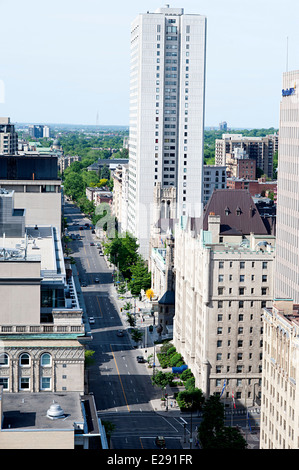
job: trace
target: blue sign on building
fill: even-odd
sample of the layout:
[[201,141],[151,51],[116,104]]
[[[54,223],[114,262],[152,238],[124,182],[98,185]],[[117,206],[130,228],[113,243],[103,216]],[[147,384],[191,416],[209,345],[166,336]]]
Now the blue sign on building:
[[290,88],[288,89],[283,89],[282,92],[282,96],[289,96],[295,94],[295,88]]

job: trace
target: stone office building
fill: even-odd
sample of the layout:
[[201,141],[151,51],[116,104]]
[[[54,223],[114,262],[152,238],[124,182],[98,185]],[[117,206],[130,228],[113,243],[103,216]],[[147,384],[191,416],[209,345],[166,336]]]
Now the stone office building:
[[225,391],[222,398],[226,400],[226,404],[232,406],[232,392],[238,405],[249,406],[259,402],[261,390],[263,328],[262,320],[263,308],[270,305],[272,298],[273,264],[275,245],[275,238],[268,233],[249,193],[241,190],[218,190],[213,193],[201,220],[195,219],[181,220],[175,231],[175,249],[176,301],[174,323],[174,344],[194,374],[197,386],[208,396],[214,393],[220,394],[225,384]]

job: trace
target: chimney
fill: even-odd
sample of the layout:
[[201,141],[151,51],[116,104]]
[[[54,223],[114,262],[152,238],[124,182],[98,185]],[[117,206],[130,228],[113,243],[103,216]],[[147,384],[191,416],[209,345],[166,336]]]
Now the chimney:
[[220,225],[220,215],[215,215],[214,213],[210,213],[208,217],[208,231],[212,232],[211,233],[212,239],[212,243],[214,244],[219,243]]

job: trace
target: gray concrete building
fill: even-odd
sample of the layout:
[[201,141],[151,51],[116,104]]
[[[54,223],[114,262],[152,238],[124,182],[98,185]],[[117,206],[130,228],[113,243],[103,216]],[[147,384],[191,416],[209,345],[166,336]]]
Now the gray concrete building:
[[18,135],[15,131],[15,128],[13,124],[11,124],[9,117],[0,117],[0,154],[8,154],[6,155],[15,154],[18,150]]

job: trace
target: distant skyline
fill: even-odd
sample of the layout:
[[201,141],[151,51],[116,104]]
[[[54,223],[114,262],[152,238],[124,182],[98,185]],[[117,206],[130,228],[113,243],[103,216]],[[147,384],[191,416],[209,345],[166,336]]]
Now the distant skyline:
[[[139,13],[153,12],[166,3],[149,0],[104,2],[97,0],[72,0],[52,1],[46,4],[36,0],[7,2],[0,0],[1,27],[0,32],[0,116],[10,117],[12,122],[53,123],[129,126],[129,116],[130,25]],[[298,27],[299,3],[294,0],[253,0],[248,3],[231,0],[224,2],[217,0],[192,0],[180,1],[168,2],[171,7],[182,7],[187,14],[201,14],[207,17],[207,63],[206,88],[205,127],[218,126],[220,122],[226,121],[229,127],[249,128],[278,127],[283,71],[299,69],[299,32]]]

